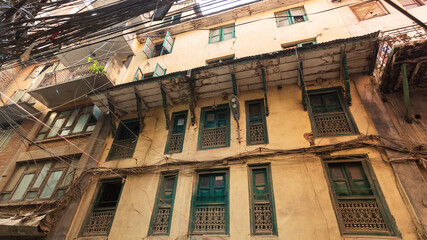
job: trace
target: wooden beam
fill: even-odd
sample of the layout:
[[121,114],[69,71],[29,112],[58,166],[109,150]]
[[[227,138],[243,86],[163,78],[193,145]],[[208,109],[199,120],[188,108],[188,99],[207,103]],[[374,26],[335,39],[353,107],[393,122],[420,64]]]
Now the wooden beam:
[[195,91],[194,82],[195,81],[194,78],[188,77],[187,78],[188,88],[189,96],[188,94],[189,100],[189,109],[190,113],[191,121],[192,126],[194,126],[196,120],[195,119],[195,111],[194,109],[197,104],[197,96]]
[[141,109],[141,100],[138,94],[136,92],[135,95],[137,106],[138,119],[140,124],[140,133],[142,133],[144,125],[144,116],[142,116]]
[[114,110],[114,106],[108,98],[107,99],[109,111],[108,113],[110,121],[110,122],[112,129],[112,136],[114,139],[116,132],[116,128],[115,123],[113,117]]
[[409,123],[412,123],[412,119],[411,115],[410,104],[409,85],[407,75],[406,67],[406,63],[403,63],[402,66],[402,78],[403,84],[404,100],[407,110],[407,112],[405,116],[405,120]]
[[169,116],[167,106],[168,103],[167,98],[166,92],[164,91],[162,87],[160,87],[162,98],[163,107],[165,116],[166,125],[166,129],[169,129]]
[[110,106],[111,103],[114,107],[115,105],[114,112],[115,113],[117,113],[119,115],[123,115],[129,113],[128,111],[123,108],[120,107],[118,103],[113,100],[111,95],[107,92],[106,96]]
[[238,90],[236,78],[235,79],[235,74],[233,73],[231,74],[233,89],[233,94],[237,96],[238,96]]
[[265,113],[267,117],[269,115],[269,111],[267,95],[267,89],[266,78],[265,69],[263,68],[261,68],[261,76],[263,84],[264,93],[265,109]]
[[174,103],[168,92],[167,92],[165,87],[163,86],[161,82],[159,82],[160,87],[165,94],[165,95],[167,99],[167,103],[172,106],[174,106]]
[[348,68],[347,63],[347,57],[345,53],[343,54],[342,55],[342,64],[344,76],[345,95],[345,96],[348,105],[351,106],[352,102],[351,94],[350,89],[350,84]]
[[303,66],[303,62],[300,62],[298,59],[298,75],[300,80],[300,84],[302,92],[302,101],[304,110],[307,111],[308,97],[308,96],[304,79]]
[[147,111],[149,110],[148,106],[144,100],[143,101],[143,97],[140,93],[136,87],[134,89],[135,93],[139,98],[141,105],[141,107]]

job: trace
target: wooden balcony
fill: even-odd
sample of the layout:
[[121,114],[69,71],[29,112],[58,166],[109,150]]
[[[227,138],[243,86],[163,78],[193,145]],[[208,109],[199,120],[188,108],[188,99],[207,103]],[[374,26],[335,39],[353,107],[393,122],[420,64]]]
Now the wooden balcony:
[[46,74],[36,89],[29,90],[29,94],[45,105],[50,108],[67,103],[75,99],[81,100],[85,98],[88,93],[114,86],[115,84],[119,82],[121,76],[125,69],[124,65],[116,55],[115,55],[108,58],[98,59],[98,66],[104,66],[105,73],[99,74],[93,72],[88,68],[93,65],[93,62],[88,62],[78,65],[62,69]]

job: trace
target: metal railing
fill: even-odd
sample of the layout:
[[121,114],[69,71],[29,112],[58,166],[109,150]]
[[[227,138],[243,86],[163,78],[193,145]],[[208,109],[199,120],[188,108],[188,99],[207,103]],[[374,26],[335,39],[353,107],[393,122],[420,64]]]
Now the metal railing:
[[[95,75],[89,68],[91,66],[95,63],[91,62],[88,62],[83,64],[82,64],[71,67],[66,68],[56,71],[50,73],[46,73],[42,81],[39,85],[38,87],[44,87],[61,83],[73,80],[90,76]],[[100,65],[105,66],[107,63],[111,58],[111,57],[107,58],[106,58],[98,60],[98,66]]]
[[423,28],[418,25],[413,25],[409,26],[403,27],[381,32],[380,37],[381,41],[380,42],[378,51],[373,75],[376,81],[380,82],[386,66],[390,56],[392,52],[393,47],[397,44],[401,44],[410,42],[414,41],[427,39],[427,32]]

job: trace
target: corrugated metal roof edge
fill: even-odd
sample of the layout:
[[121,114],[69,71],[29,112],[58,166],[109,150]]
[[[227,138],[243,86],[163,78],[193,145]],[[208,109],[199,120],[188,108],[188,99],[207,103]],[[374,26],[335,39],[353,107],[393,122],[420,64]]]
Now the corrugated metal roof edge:
[[[295,53],[295,49],[289,49],[287,50],[281,50],[273,52],[255,55],[236,59],[215,64],[211,66],[203,66],[191,69],[189,69],[164,75],[165,76],[156,77],[146,81],[140,81],[130,82],[114,86],[103,90],[96,93],[91,93],[87,96],[99,95],[98,94],[110,91],[124,88],[129,87],[134,87],[139,85],[143,85],[148,83],[159,82],[169,79],[173,78],[186,76],[188,71],[191,70],[192,72],[206,70],[224,66],[229,65],[235,65],[245,63],[249,61],[256,61],[275,58],[284,56],[288,56]],[[372,33],[360,36],[353,37],[342,39],[338,39],[331,41],[312,45],[308,45],[298,48],[299,51],[304,51],[305,50],[329,47],[337,44],[370,40],[375,39],[377,42],[380,31],[377,31]]]

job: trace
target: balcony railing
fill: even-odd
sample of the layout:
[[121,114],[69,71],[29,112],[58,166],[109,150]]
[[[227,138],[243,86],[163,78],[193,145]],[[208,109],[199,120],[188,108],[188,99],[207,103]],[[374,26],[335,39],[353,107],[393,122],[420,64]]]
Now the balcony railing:
[[114,207],[113,209],[93,210],[89,217],[88,222],[84,230],[83,235],[87,236],[98,235],[107,235],[114,215],[115,209]]
[[315,122],[318,135],[325,136],[332,135],[347,134],[351,134],[352,130],[347,119],[346,115],[342,112],[337,112],[339,113],[330,113],[318,114],[314,115],[314,120]]
[[181,150],[183,141],[183,133],[174,133],[176,134],[171,134],[170,138],[169,147],[169,153],[178,152]]
[[194,231],[195,233],[199,232],[204,233],[226,233],[226,213],[225,204],[220,204],[218,205],[213,205],[211,206],[207,205],[201,206],[197,206],[195,210],[194,225]]
[[226,146],[227,142],[227,131],[226,127],[218,127],[216,128],[211,128],[205,129],[203,130],[203,134],[202,147],[204,148],[217,147],[222,146]]
[[111,148],[109,156],[109,160],[117,159],[128,158],[133,156],[134,151],[137,141],[136,139],[131,139],[127,140],[123,140],[114,142]]
[[[42,81],[39,85],[39,87],[44,87],[61,83],[78,79],[84,78],[95,75],[89,68],[91,66],[95,63],[92,62],[89,62],[75,66],[59,70],[54,72],[48,73],[45,75]],[[106,58],[98,60],[98,66],[101,65],[105,67],[111,58]]]

